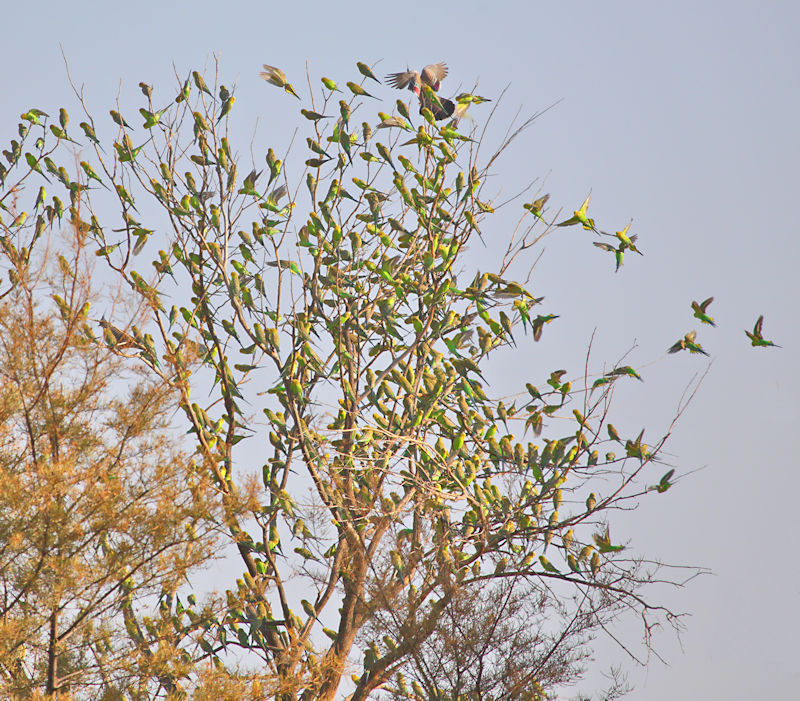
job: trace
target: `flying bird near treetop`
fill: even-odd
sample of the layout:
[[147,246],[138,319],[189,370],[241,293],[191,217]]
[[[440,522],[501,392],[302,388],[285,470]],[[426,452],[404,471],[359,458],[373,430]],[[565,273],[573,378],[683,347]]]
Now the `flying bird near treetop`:
[[708,306],[712,303],[714,299],[713,297],[709,297],[702,302],[692,301],[691,306],[694,313],[694,317],[698,318],[701,322],[712,326],[716,326],[712,317],[708,315],[707,310]]
[[745,333],[750,340],[753,347],[767,347],[769,346],[780,347],[772,341],[763,338],[762,331],[764,316],[760,315],[755,324],[752,332],[745,330]]
[[688,350],[692,353],[699,353],[707,356],[709,355],[696,341],[696,331],[691,331],[670,347],[667,352],[672,354],[684,350]]
[[[426,108],[430,110],[437,121],[451,116],[455,110],[455,104],[450,100],[441,98],[436,94],[439,89],[442,80],[447,76],[448,70],[444,62],[428,65],[420,72],[408,69],[406,71],[386,75],[387,84],[398,89],[409,89],[417,95],[420,103],[420,111]],[[427,86],[429,91],[424,90]]]
[[287,92],[299,99],[300,98],[289,83],[283,71],[279,68],[267,64],[263,64],[264,70],[259,73],[259,76],[271,84],[282,88]]

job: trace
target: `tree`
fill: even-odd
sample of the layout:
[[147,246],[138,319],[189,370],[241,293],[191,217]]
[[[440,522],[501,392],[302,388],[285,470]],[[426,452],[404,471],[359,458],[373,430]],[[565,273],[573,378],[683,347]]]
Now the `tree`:
[[169,426],[172,388],[131,366],[96,339],[88,316],[93,298],[85,238],[80,233],[51,241],[51,247],[25,245],[6,228],[2,241],[2,265],[12,283],[4,288],[0,302],[0,515],[0,667],[3,698],[29,698],[36,692],[94,698],[121,698],[115,692],[150,684],[155,675],[166,681],[178,656],[152,653],[150,642],[160,637],[141,630],[158,627],[137,615],[137,607],[151,598],[172,599],[185,578],[213,556],[215,509],[208,480],[193,467],[187,455],[175,447]]
[[[191,433],[198,469],[214,486],[223,534],[235,548],[243,573],[225,592],[225,605],[177,645],[193,662],[165,688],[198,695],[198,673],[209,659],[222,671],[244,651],[266,693],[281,699],[333,699],[358,660],[350,691],[354,701],[384,693],[403,698],[539,698],[579,675],[587,638],[625,608],[640,612],[647,634],[654,622],[674,615],[646,599],[642,588],[656,576],[657,566],[629,558],[611,535],[608,516],[615,508],[666,492],[672,479],[656,467],[670,430],[645,442],[645,432],[621,437],[609,421],[615,384],[641,378],[633,367],[618,363],[599,375],[535,368],[512,396],[494,397],[482,373],[492,358],[538,339],[555,316],[527,288],[533,250],[556,222],[545,212],[546,195],[524,206],[523,220],[494,271],[467,270],[463,253],[491,228],[494,208],[486,183],[498,155],[534,120],[529,119],[486,159],[475,131],[465,134],[454,121],[440,126],[424,102],[416,129],[407,104],[398,99],[395,114],[356,124],[353,116],[365,93],[360,84],[348,82],[349,100],[328,77],[300,113],[308,122],[307,159],[286,164],[267,146],[265,168],[243,162],[230,129],[234,96],[216,77],[213,89],[194,71],[168,101],[143,82],[142,128],[112,109],[116,135],[108,139],[85,105],[80,171],[56,164],[76,143],[63,110],[57,125],[36,109],[25,113],[1,176],[11,192],[38,176],[63,187],[71,205],[39,202],[28,219],[17,209],[5,235],[9,241],[48,229],[62,215],[93,245],[102,264],[139,299],[141,331],[126,317],[103,322],[108,344],[173,391]],[[613,250],[618,266],[626,249],[638,252],[635,236],[605,234],[588,215],[589,198],[563,225],[581,226]],[[283,72],[273,83],[296,97]]]

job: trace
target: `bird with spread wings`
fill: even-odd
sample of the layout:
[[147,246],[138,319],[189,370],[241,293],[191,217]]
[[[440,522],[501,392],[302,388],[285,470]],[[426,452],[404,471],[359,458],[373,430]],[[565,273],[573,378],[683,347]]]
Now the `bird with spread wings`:
[[399,72],[387,75],[386,80],[389,85],[398,89],[409,89],[417,95],[420,103],[420,112],[426,108],[430,110],[437,121],[452,116],[456,105],[450,100],[437,96],[441,81],[447,76],[448,70],[444,62],[425,66],[421,72],[408,69],[403,72]]

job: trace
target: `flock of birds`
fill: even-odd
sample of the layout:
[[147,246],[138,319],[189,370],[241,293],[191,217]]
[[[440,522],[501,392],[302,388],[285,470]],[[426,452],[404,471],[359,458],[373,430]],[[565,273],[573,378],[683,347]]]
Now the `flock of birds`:
[[[430,111],[436,121],[452,118],[456,122],[465,115],[469,105],[491,101],[487,98],[463,92],[451,100],[438,95],[441,83],[448,74],[448,69],[444,61],[426,66],[420,71],[408,69],[387,75],[385,79],[390,86],[399,89],[408,89],[415,94],[419,102],[420,114],[425,109]],[[283,71],[275,66],[264,64],[259,76],[269,83],[281,88],[299,99]],[[366,64],[360,62],[356,65],[363,76],[380,84],[381,82]],[[347,86],[354,95],[372,97],[363,86],[353,82],[348,82]],[[324,77],[322,82],[331,90],[336,89],[336,83]]]
[[[452,100],[439,96],[438,92],[442,82],[448,74],[448,68],[444,61],[426,66],[420,71],[409,69],[389,74],[385,78],[387,84],[396,89],[408,89],[416,95],[419,103],[419,111],[429,110],[437,122],[451,117],[455,124],[464,116],[469,105],[490,101],[486,98],[468,93],[461,93]],[[259,77],[300,99],[288,81],[283,70],[265,63]],[[671,354],[684,350],[709,356],[696,340],[697,334],[693,329],[666,351]],[[764,316],[760,315],[751,331],[744,330],[753,347],[780,347],[772,341],[764,338],[762,332]],[[617,254],[617,270],[621,264],[621,254],[625,247],[639,253],[634,244],[636,236],[624,237],[626,230],[617,233],[623,244],[619,249],[602,242],[594,244]],[[691,306],[695,317],[705,324],[717,326],[706,310],[713,301],[712,296],[702,302],[693,301]],[[594,222],[586,217],[587,199],[580,210],[575,212],[575,217],[559,224],[558,227],[580,222],[594,230]],[[400,126],[405,124],[402,118],[380,114],[383,127]],[[364,77],[381,83],[367,64],[358,61],[357,68]],[[354,95],[372,97],[363,86],[349,81],[346,85]],[[331,91],[336,90],[336,83],[328,78],[322,78],[323,84]],[[546,197],[533,204],[544,204]]]
[[[699,353],[707,356],[709,355],[696,340],[697,333],[693,329],[669,348],[667,352],[673,354],[686,349],[691,353]],[[752,347],[780,347],[772,341],[764,338],[762,332],[764,316],[760,315],[757,320],[752,331],[745,330],[745,334],[750,340]],[[695,318],[699,319],[701,323],[716,327],[712,317],[708,315],[707,309],[713,301],[714,297],[709,297],[701,303],[693,300],[691,305]]]

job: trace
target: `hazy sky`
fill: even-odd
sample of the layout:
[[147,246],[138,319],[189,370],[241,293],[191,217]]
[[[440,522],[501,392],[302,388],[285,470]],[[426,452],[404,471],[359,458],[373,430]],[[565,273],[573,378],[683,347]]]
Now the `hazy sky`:
[[[709,367],[701,356],[664,356],[665,348],[697,325],[688,305],[712,295],[718,329],[698,328],[700,341],[713,355],[710,371],[667,445],[668,457],[685,477],[676,488],[616,521],[614,540],[631,540],[635,550],[671,563],[705,566],[715,573],[664,595],[672,607],[692,614],[679,641],[667,630],[655,639],[669,666],[655,659],[645,672],[632,665],[611,641],[598,639],[598,666],[578,688],[589,691],[603,682],[598,670],[620,662],[637,686],[631,698],[648,700],[790,698],[800,685],[797,632],[800,627],[800,560],[796,553],[800,468],[796,457],[800,393],[798,312],[790,308],[800,291],[800,231],[796,210],[800,145],[797,111],[800,88],[800,4],[789,2],[698,2],[282,3],[59,3],[48,1],[16,5],[4,14],[4,70],[0,141],[13,139],[20,113],[34,106],[51,113],[64,105],[77,116],[58,44],[62,44],[74,80],[85,85],[88,104],[104,117],[117,96],[133,115],[142,79],[173,98],[175,79],[220,57],[224,83],[236,85],[235,125],[271,144],[286,147],[299,118],[295,101],[256,77],[263,62],[281,66],[300,93],[305,92],[306,62],[317,88],[319,75],[352,81],[356,62],[378,63],[378,75],[443,60],[451,67],[441,92],[446,96],[479,83],[478,93],[492,98],[509,86],[486,140],[496,145],[520,106],[524,116],[558,102],[497,163],[493,184],[506,198],[537,177],[555,206],[575,210],[591,188],[591,213],[603,229],[621,228],[631,219],[645,257],[629,260],[616,276],[610,258],[591,245],[590,233],[570,227],[549,238],[530,285],[536,295],[546,295],[546,311],[561,314],[539,345],[523,344],[513,363],[493,374],[501,387],[561,368],[580,377],[590,337],[596,328],[591,362],[596,370],[638,344],[629,359],[646,381],[619,392],[614,424],[630,433],[646,425],[655,437],[666,430],[686,385]],[[764,332],[783,349],[752,349],[742,333],[766,313]],[[489,246],[470,255],[490,256],[493,240],[505,241],[517,213],[484,233]],[[624,640],[636,641],[639,631],[634,620],[617,631]],[[400,94],[376,85],[386,112]],[[472,110],[478,123],[488,115],[490,105]]]

